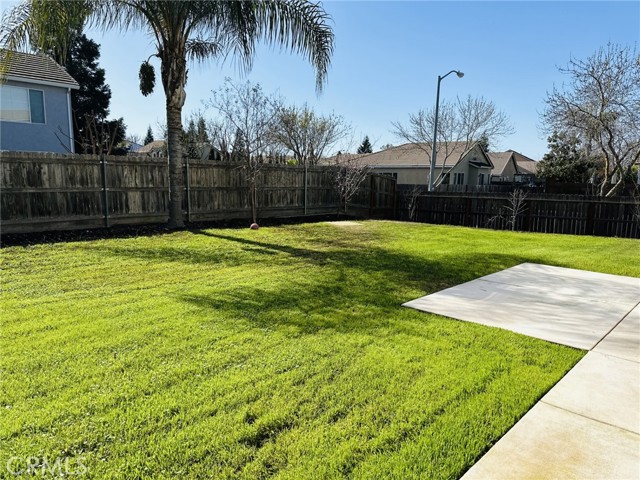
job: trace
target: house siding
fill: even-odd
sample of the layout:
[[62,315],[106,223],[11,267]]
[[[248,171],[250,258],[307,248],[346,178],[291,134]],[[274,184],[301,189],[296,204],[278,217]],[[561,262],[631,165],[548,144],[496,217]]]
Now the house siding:
[[373,165],[372,169],[375,173],[384,174],[397,174],[396,180],[398,185],[407,185],[422,184],[426,185],[428,183],[429,169],[425,167],[406,168],[396,167],[383,167]]
[[510,183],[514,181],[514,176],[518,173],[514,161],[512,157],[507,163],[501,173],[496,174],[495,172],[492,176],[492,181],[495,183],[506,182]]
[[59,87],[48,86],[25,82],[7,81],[6,85],[40,90],[44,91],[45,119],[45,124],[0,121],[0,150],[11,151],[25,151],[63,153],[72,152],[72,145],[69,121],[68,98],[68,89]]

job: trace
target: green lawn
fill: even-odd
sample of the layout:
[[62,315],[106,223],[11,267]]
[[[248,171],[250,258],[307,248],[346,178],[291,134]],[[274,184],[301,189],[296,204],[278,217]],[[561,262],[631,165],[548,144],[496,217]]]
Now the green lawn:
[[10,457],[67,458],[72,467],[80,462],[89,470],[83,478],[349,478],[457,478],[582,357],[584,352],[511,333],[399,307],[404,302],[526,261],[640,277],[640,243],[634,240],[515,233],[402,223],[372,221],[349,227],[322,223],[247,230],[206,230],[145,237],[3,248],[0,360],[0,477],[8,477],[5,466]]

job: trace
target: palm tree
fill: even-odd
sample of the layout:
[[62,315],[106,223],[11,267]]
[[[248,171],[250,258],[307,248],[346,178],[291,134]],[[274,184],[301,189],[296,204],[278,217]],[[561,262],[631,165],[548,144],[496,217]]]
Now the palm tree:
[[[328,24],[330,18],[320,6],[304,0],[193,0],[189,1],[113,0],[27,0],[5,13],[0,30],[0,41],[7,50],[25,49],[29,47],[63,56],[70,41],[70,31],[87,23],[103,29],[138,29],[148,32],[155,41],[155,56],[159,58],[161,66],[161,79],[165,94],[168,137],[170,198],[169,203],[169,227],[183,227],[182,202],[184,188],[182,148],[180,139],[182,131],[182,109],[186,99],[187,65],[189,61],[203,61],[210,58],[230,54],[238,55],[244,66],[250,68],[257,41],[263,40],[306,56],[316,70],[317,76],[316,88],[320,91],[325,81],[333,49],[334,35]],[[144,62],[140,70],[141,90],[145,96],[152,92],[156,75],[148,62]]]

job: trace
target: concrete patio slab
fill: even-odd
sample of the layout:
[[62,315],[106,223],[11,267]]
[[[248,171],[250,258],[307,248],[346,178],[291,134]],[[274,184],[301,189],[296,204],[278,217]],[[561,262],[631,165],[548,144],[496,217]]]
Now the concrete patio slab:
[[488,479],[498,480],[527,479],[635,479],[640,478],[640,451],[637,435],[626,430],[592,420],[546,403],[540,402],[533,407],[517,424],[498,441],[491,450],[462,477],[463,480]]
[[593,350],[593,351],[637,362],[640,362],[640,304],[634,310],[613,329]]
[[540,401],[591,419],[640,434],[640,365],[636,362],[605,355],[591,351],[571,370]]
[[[533,282],[539,284],[540,277],[544,278],[544,285],[556,288],[568,289],[566,293],[574,293],[584,296],[589,293],[596,297],[602,297],[602,286],[603,282],[610,286],[615,286],[619,295],[628,296],[632,298],[637,298],[640,285],[640,279],[633,277],[629,277],[547,265],[528,263],[523,263],[516,266],[482,277],[483,280],[499,283],[528,286]],[[617,299],[608,299],[612,302]]]
[[464,475],[463,479],[640,479],[640,279],[533,264],[522,264],[404,304],[416,309],[513,331],[538,338],[591,351],[562,379]]
[[405,306],[458,319],[506,329],[533,337],[582,349],[591,349],[640,302],[640,279],[526,263],[405,303]]

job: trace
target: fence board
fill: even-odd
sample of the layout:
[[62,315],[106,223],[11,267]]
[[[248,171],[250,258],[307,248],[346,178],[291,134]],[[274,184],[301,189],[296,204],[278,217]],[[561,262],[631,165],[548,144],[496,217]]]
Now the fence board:
[[413,218],[409,218],[410,192],[403,195],[399,195],[399,218],[428,223],[457,225],[481,228],[510,229],[532,232],[624,237],[629,238],[640,238],[640,205],[637,198],[625,197],[606,198],[587,196],[553,195],[536,194],[527,196],[522,211],[515,219],[515,228],[505,208],[511,206],[508,194],[488,193],[466,193],[436,192],[422,193],[416,198],[417,202]]
[[[14,233],[96,227],[120,224],[163,223],[168,219],[169,194],[168,163],[166,158],[139,157],[104,157],[88,155],[67,155],[3,152],[0,164],[0,209],[2,233]],[[338,212],[340,204],[334,185],[334,171],[332,167],[308,167],[306,206],[305,204],[304,167],[264,164],[257,175],[259,218],[328,214]],[[247,178],[241,165],[190,159],[185,166],[185,217],[192,221],[238,219],[250,219],[251,213]],[[395,180],[373,174],[363,184],[350,205],[355,211],[377,217],[393,218],[395,202]]]

